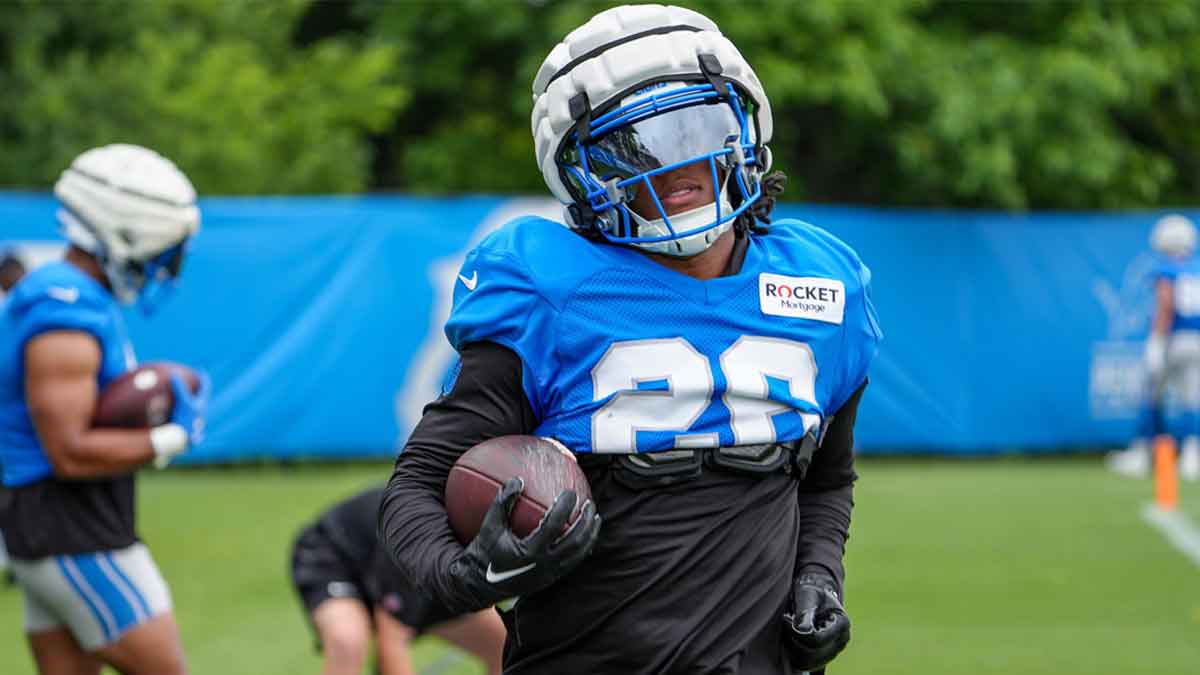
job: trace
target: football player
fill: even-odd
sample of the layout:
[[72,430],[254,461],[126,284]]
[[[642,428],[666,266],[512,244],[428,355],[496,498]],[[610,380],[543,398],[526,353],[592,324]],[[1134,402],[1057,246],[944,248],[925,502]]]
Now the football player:
[[1126,451],[1115,453],[1109,457],[1110,467],[1119,473],[1135,477],[1147,476],[1151,467],[1150,440],[1156,435],[1167,431],[1163,418],[1168,383],[1177,392],[1182,412],[1182,441],[1179,462],[1180,477],[1190,480],[1200,479],[1200,263],[1194,255],[1197,241],[1197,232],[1192,222],[1184,216],[1172,214],[1158,220],[1151,233],[1151,248],[1161,257],[1152,275],[1154,286],[1154,305],[1149,336],[1144,350],[1144,362],[1147,375],[1147,396],[1138,420],[1136,436]]
[[[401,567],[451,610],[469,611],[500,602],[507,627],[504,673],[799,673],[824,668],[850,641],[850,622],[843,604],[843,554],[852,510],[854,419],[880,335],[868,293],[870,273],[852,249],[824,230],[792,219],[767,224],[783,175],[768,174],[773,121],[767,96],[747,61],[711,20],[689,9],[641,4],[602,11],[552,50],[534,77],[532,123],[536,160],[552,193],[565,204],[567,226],[534,217],[516,219],[485,239],[465,260],[445,333],[460,356],[459,373],[446,394],[430,404],[398,459],[381,508],[381,538]],[[591,484],[594,500],[559,538],[577,497],[569,491],[559,496],[536,531],[523,540],[510,531],[506,517],[522,487],[518,478],[503,485],[476,538],[462,547],[450,530],[442,501],[448,470],[463,452],[481,440],[511,433],[553,437],[575,453]]]
[[62,206],[58,216],[69,244],[63,259],[31,271],[13,290],[0,313],[0,461],[11,501],[3,516],[14,572],[25,599],[25,630],[38,669],[42,674],[98,673],[105,663],[126,674],[178,674],[187,671],[166,584],[135,529],[134,471],[149,464],[161,467],[200,440],[208,394],[207,377],[195,394],[176,376],[172,382],[175,404],[170,422],[150,429],[94,428],[91,421],[99,393],[108,383],[137,365],[118,305],[139,302],[149,311],[151,298],[178,276],[187,242],[197,232],[199,217],[193,185],[175,165],[149,149],[131,145],[110,145],[83,152],[64,172],[53,188]]
[[482,659],[491,675],[499,675],[505,629],[497,613],[487,610],[464,614],[449,611],[422,593],[399,572],[377,541],[377,517],[383,489],[379,487],[364,491],[329,508],[300,532],[292,548],[291,579],[316,634],[324,658],[323,675],[359,675],[363,670],[371,637],[375,637],[378,675],[409,675],[414,672],[408,648],[413,638],[426,631],[446,639]]

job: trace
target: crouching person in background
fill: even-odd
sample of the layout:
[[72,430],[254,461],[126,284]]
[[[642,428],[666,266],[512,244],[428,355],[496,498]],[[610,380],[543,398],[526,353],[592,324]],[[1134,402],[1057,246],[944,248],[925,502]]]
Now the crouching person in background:
[[499,615],[491,609],[456,616],[424,595],[401,574],[377,542],[376,527],[383,486],[364,491],[331,507],[301,531],[293,545],[291,563],[292,582],[317,634],[318,644],[324,655],[323,675],[360,675],[366,662],[371,637],[375,637],[379,675],[410,675],[414,672],[409,651],[411,640],[426,631],[439,636],[482,659],[491,674],[499,675],[505,630]]

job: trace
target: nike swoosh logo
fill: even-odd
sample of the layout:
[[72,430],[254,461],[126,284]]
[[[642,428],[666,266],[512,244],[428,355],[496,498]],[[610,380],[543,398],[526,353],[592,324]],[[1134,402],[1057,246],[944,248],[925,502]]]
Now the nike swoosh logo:
[[47,289],[47,295],[53,298],[61,301],[65,303],[72,304],[79,299],[79,288],[68,288],[53,286]]
[[533,569],[537,563],[531,563],[521,567],[501,572],[494,571],[490,563],[485,573],[485,577],[488,582],[493,584],[502,582],[509,579],[520,575]]
[[461,274],[458,275],[459,278],[469,291],[475,290],[478,281],[477,274],[477,270],[474,270],[470,278],[469,278]]
[[357,589],[354,584],[342,581],[333,581],[328,583],[327,587],[327,591],[329,595],[335,598],[348,597],[353,597],[357,595]]

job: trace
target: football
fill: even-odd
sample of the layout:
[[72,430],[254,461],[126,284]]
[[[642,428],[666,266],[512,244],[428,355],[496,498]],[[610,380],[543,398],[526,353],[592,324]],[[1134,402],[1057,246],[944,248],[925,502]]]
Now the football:
[[512,435],[490,439],[475,446],[462,455],[450,470],[445,490],[445,503],[451,526],[460,542],[467,543],[477,535],[487,511],[504,483],[515,476],[524,480],[524,488],[510,514],[510,528],[520,537],[528,536],[536,527],[557,496],[564,490],[574,490],[578,498],[566,528],[575,523],[584,503],[592,498],[586,477],[572,453],[555,440],[533,436]]
[[169,421],[174,406],[174,397],[170,382],[170,373],[179,371],[184,381],[193,392],[198,391],[200,380],[195,370],[181,364],[165,362],[154,362],[140,365],[109,383],[100,394],[93,420],[93,427],[147,428],[161,425]]

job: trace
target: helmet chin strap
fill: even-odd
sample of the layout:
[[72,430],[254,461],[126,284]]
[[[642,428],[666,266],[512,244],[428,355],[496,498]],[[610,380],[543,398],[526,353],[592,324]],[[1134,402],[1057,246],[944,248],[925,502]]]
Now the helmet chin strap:
[[[647,220],[626,206],[627,211],[637,224],[639,237],[671,236],[671,229],[677,232],[684,232],[701,227],[716,220],[716,210],[713,202],[690,210],[670,216],[671,228],[668,228],[664,218]],[[686,237],[650,243],[638,243],[632,244],[644,250],[669,256],[683,258],[695,256],[709,248],[721,235],[732,227],[733,223],[732,219],[722,224]],[[727,197],[728,174],[719,193],[720,212],[723,218],[734,210]]]

